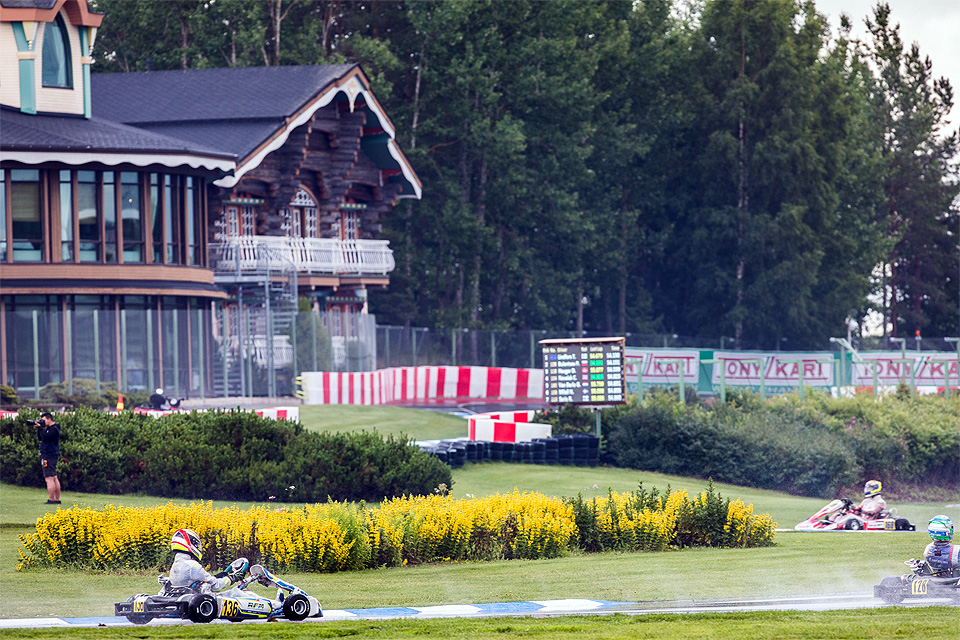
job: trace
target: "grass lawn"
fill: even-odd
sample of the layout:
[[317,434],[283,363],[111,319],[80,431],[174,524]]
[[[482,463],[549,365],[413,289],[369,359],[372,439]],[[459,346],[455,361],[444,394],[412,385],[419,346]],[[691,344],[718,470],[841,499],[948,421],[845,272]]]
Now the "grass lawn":
[[440,412],[388,406],[314,405],[300,406],[300,421],[308,430],[346,432],[374,430],[383,435],[405,436],[420,440],[458,438],[467,436],[467,421],[463,418]]
[[479,640],[509,637],[532,637],[544,640],[580,640],[584,638],[607,640],[753,640],[757,638],[786,638],[802,640],[818,640],[823,638],[880,640],[911,637],[927,640],[956,639],[956,608],[928,607],[921,609],[892,608],[844,611],[677,615],[623,615],[465,619],[401,620],[285,624],[191,625],[164,628],[160,627],[20,630],[0,630],[0,638],[69,638],[78,640],[110,638],[158,638],[166,640],[181,638],[272,638],[283,639],[352,637],[378,640],[431,637],[458,640]]
[[[283,576],[319,598],[326,609],[363,608],[396,605],[416,606],[572,598],[640,601],[869,591],[882,577],[904,572],[903,559],[919,556],[928,539],[923,529],[932,514],[944,512],[958,518],[960,509],[941,503],[895,504],[922,531],[907,533],[778,534],[776,547],[750,550],[692,549],[659,553],[572,555],[554,560],[443,564],[331,574],[288,574]],[[178,628],[120,629],[70,630],[70,637],[85,637],[92,633],[114,637],[221,637],[228,628],[230,637],[330,637],[346,635],[382,638],[427,635],[451,638],[524,635],[552,638],[590,637],[611,638],[901,637],[906,631],[929,638],[956,637],[957,610],[934,608],[851,612],[671,616],[598,616],[579,618],[361,622],[314,625],[240,625]],[[0,484],[0,618],[112,615],[112,604],[135,593],[157,589],[154,572],[16,571],[18,535],[32,531],[36,519],[49,510],[44,490]],[[619,469],[484,463],[454,471],[454,495],[459,496],[538,490],[549,495],[602,495],[610,488],[626,492],[638,486],[685,489],[692,495],[704,489],[706,481]],[[311,429],[355,430],[366,427],[427,440],[465,434],[465,421],[442,414],[384,407],[304,407],[300,418]],[[826,502],[767,491],[717,484],[723,496],[753,504],[756,512],[769,512],[781,527],[791,527]],[[98,507],[107,503],[141,506],[167,503],[164,498],[75,494],[65,490],[62,504]],[[65,630],[0,631],[0,637],[59,637]]]

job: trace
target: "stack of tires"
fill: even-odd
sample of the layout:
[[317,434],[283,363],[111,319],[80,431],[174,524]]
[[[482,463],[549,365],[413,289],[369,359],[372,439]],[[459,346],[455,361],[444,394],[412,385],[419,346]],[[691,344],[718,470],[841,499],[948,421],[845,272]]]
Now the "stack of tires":
[[582,466],[597,466],[599,459],[599,450],[600,438],[592,434],[574,434],[545,438],[538,438],[528,442],[500,442],[449,440],[420,445],[422,449],[435,455],[453,468],[460,468],[467,462],[478,463],[488,461],[514,462],[528,464],[536,464]]

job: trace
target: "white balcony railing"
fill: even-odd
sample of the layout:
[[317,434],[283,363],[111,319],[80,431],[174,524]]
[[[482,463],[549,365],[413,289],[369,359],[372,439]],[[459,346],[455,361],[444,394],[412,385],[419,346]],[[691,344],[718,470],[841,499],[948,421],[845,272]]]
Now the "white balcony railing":
[[327,238],[294,238],[279,236],[236,236],[210,246],[210,264],[218,275],[260,273],[294,268],[298,274],[386,275],[395,268],[395,261],[387,240],[342,240]]

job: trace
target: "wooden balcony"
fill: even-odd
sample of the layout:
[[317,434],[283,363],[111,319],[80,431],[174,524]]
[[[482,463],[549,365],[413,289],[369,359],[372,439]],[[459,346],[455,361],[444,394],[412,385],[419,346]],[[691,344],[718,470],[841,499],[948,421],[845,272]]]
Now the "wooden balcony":
[[268,275],[294,272],[299,276],[385,276],[395,268],[395,261],[387,240],[342,240],[327,238],[294,238],[279,236],[236,236],[210,245],[209,264],[214,269],[216,282],[237,282],[248,281]]

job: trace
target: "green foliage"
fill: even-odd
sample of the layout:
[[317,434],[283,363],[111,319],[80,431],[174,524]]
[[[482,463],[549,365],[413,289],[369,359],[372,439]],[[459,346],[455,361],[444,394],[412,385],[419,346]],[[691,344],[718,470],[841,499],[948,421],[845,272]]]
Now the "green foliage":
[[552,435],[582,433],[592,433],[595,425],[595,417],[592,411],[586,409],[582,409],[576,405],[568,403],[563,405],[558,411],[537,411],[533,417],[532,422],[548,424],[552,425]]
[[[740,347],[818,347],[873,306],[869,293],[891,286],[891,321],[927,335],[956,335],[958,288],[952,285],[956,264],[957,134],[945,123],[954,97],[948,81],[935,78],[919,49],[904,47],[889,7],[881,3],[869,15],[869,39],[852,42],[849,26],[828,25],[812,3],[734,0],[606,2],[516,0],[368,2],[94,0],[92,7],[106,14],[94,52],[101,72],[360,62],[397,130],[397,138],[424,183],[423,200],[399,205],[383,224],[398,264],[389,289],[371,296],[371,308],[385,324],[443,327],[672,332],[710,338],[735,334]],[[890,265],[888,281],[870,281],[875,266]]]
[[891,490],[913,486],[930,486],[957,489],[960,476],[960,458],[943,453],[960,450],[960,398],[925,397],[913,399],[885,398],[877,403],[871,396],[839,400],[811,393],[802,404],[796,396],[777,397],[759,405],[753,396],[736,395],[728,404],[715,404],[711,408],[683,406],[665,396],[655,397],[612,416],[604,430],[608,438],[607,455],[616,465],[673,474],[701,477],[741,485],[780,490],[803,495],[829,497],[868,478],[880,479]]
[[[124,412],[116,416],[84,409],[56,416],[61,428],[61,459],[57,472],[66,491],[118,493],[134,492],[167,497],[246,500],[265,500],[274,495],[291,501],[378,500],[391,496],[428,493],[441,483],[453,485],[449,467],[401,439],[368,433],[347,434],[306,432],[300,424],[265,419],[248,412],[179,413],[159,418]],[[17,418],[0,420],[0,480],[26,486],[43,486],[37,467],[36,431],[25,420],[38,417],[39,411],[22,411]]]
[[8,385],[0,385],[0,404],[16,405],[21,403],[20,399],[13,387]]
[[288,332],[292,343],[296,349],[298,370],[294,375],[304,371],[330,371],[332,366],[332,350],[331,339],[316,313],[311,310],[310,301],[302,297],[298,301],[299,310]]

